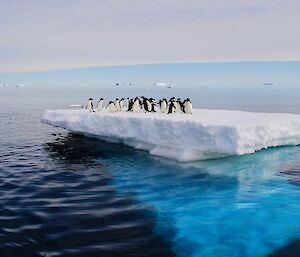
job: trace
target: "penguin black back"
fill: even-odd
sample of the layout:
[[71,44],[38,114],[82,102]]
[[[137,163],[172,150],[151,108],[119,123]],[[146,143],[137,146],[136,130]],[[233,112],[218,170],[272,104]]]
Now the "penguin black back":
[[148,104],[147,103],[148,99],[147,98],[143,98],[143,106],[145,111],[149,112],[150,110],[148,108]]
[[156,112],[155,109],[156,104],[154,99],[152,98],[148,99],[150,100],[151,106],[151,112]]
[[133,99],[130,99],[128,103],[128,110],[126,111],[132,111],[132,108],[134,103]]
[[173,101],[171,101],[169,105],[168,112],[168,114],[172,114],[174,111],[176,107],[175,106]]
[[159,101],[159,105],[161,108],[161,105],[164,100],[160,99]]

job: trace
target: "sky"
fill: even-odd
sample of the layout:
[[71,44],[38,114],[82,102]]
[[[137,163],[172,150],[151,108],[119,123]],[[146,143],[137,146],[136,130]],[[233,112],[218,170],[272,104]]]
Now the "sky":
[[153,0],[149,1],[139,0],[24,0],[0,0],[0,74],[13,73],[82,68],[139,64],[184,63],[202,63],[254,61],[300,61],[300,0],[294,0]]

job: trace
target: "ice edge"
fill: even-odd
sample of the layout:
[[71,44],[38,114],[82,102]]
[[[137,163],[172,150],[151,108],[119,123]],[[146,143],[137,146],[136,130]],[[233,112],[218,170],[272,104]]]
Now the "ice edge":
[[121,143],[134,148],[147,151],[152,155],[168,158],[183,162],[218,158],[233,155],[239,155],[253,153],[264,148],[287,145],[296,145],[300,144],[300,115],[287,114],[261,113],[255,113],[236,111],[212,110],[205,110],[195,109],[193,115],[175,114],[170,115],[155,113],[136,113],[138,114],[124,112],[111,114],[106,112],[96,113],[90,113],[85,110],[47,110],[40,119],[44,123],[63,128],[74,133],[79,133],[89,136],[96,137],[102,140],[115,143]]

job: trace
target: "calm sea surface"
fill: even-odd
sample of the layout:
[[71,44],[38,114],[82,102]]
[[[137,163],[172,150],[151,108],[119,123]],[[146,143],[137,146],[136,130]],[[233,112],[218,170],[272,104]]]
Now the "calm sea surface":
[[196,107],[223,109],[236,109],[254,111],[300,113],[300,89],[291,87],[269,87],[246,89],[231,88],[227,89],[201,87],[197,89],[139,89],[117,88],[112,89],[80,88],[41,88],[28,86],[23,88],[0,88],[0,257],[69,256],[148,256],[221,257],[300,256],[300,147],[283,147],[264,150],[254,154],[200,162],[180,163],[152,156],[145,152],[132,149],[121,145],[104,143],[98,140],[72,134],[60,129],[41,124],[40,117],[45,109],[65,108],[70,104],[85,104],[89,97],[110,99],[138,95],[161,97],[190,97]]

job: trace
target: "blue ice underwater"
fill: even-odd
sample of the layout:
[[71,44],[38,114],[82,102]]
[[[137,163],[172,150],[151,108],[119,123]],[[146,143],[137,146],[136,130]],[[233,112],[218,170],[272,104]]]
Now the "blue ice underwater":
[[266,256],[281,247],[300,237],[300,187],[285,172],[291,167],[300,165],[300,147],[278,147],[260,151],[254,154],[240,156],[236,156],[220,159],[187,163],[180,163],[149,155],[143,151],[132,150],[124,149],[119,154],[97,160],[108,165],[113,177],[112,182],[120,194],[132,194],[142,203],[154,207],[157,217],[157,223],[155,227],[155,233],[161,235],[171,243],[173,249],[177,256],[212,257],[253,257]]

